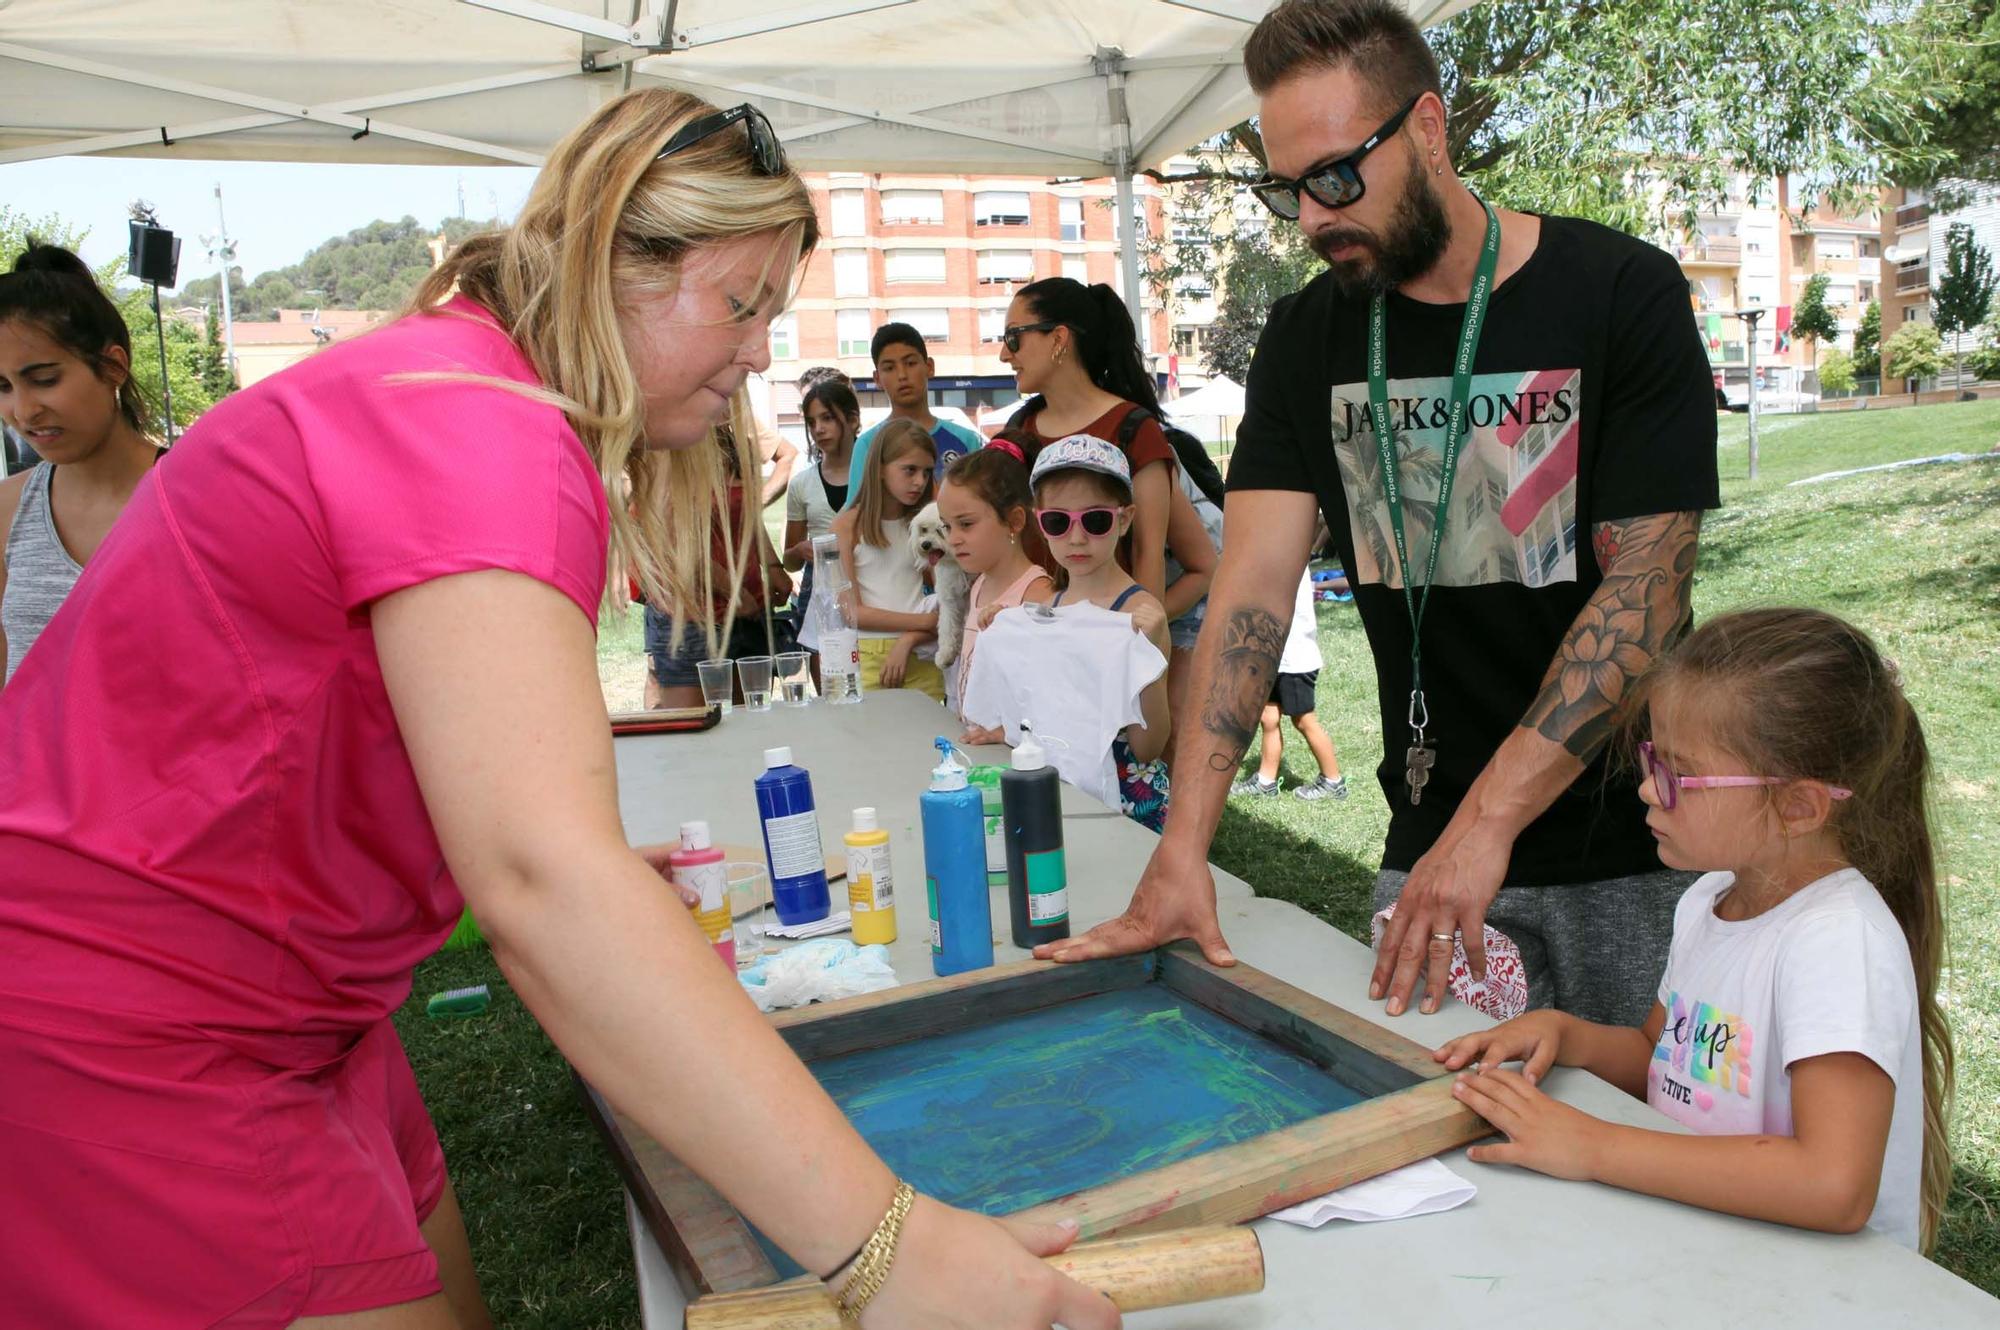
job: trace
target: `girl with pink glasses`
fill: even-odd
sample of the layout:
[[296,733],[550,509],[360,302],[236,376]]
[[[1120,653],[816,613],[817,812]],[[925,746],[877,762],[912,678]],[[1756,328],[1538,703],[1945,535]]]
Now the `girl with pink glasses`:
[[[1864,633],[1831,615],[1797,608],[1731,613],[1703,625],[1645,678],[1637,700],[1651,738],[1638,746],[1649,823],[1668,867],[1707,871],[1682,898],[1657,1002],[1641,1029],[1601,1026],[1542,1010],[1442,1046],[1434,1056],[1461,1075],[1454,1092],[1505,1136],[1506,1143],[1473,1148],[1470,1158],[1605,1183],[1733,1214],[1837,1233],[1869,1227],[1913,1248],[1929,1249],[1951,1178],[1945,1126],[1953,1063],[1949,1031],[1937,1001],[1944,932],[1925,797],[1929,762],[1923,731],[1894,671]],[[1546,1096],[1537,1085],[1552,1065],[1581,1067],[1632,1093],[1698,1135],[1689,1136],[1605,1123]]]

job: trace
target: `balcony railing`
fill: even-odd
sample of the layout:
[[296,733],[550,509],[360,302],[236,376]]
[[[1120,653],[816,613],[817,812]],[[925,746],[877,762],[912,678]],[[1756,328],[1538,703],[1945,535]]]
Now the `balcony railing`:
[[1896,276],[1896,289],[1899,295],[1928,288],[1930,268],[1927,262],[1910,268],[1898,268]]
[[1675,247],[1676,256],[1683,262],[1707,263],[1733,265],[1740,264],[1742,255],[1742,243],[1739,237],[1710,237],[1680,244]]
[[1896,225],[1899,230],[1915,226],[1928,220],[1931,212],[1930,203],[1921,203],[1898,208],[1895,215]]

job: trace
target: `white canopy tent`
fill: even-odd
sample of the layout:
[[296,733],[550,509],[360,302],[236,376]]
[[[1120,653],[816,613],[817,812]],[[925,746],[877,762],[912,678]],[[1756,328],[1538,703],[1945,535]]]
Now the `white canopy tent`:
[[[795,163],[809,169],[1117,177],[1121,216],[1131,216],[1131,176],[1248,116],[1253,109],[1239,54],[1266,0],[512,0],[0,0],[0,163],[76,154],[346,162],[538,164],[551,144],[609,96],[646,84],[679,86],[723,105],[754,101],[773,122]],[[1422,24],[1436,22],[1475,0],[1404,0]],[[1125,247],[1126,299],[1138,301],[1138,252]]]

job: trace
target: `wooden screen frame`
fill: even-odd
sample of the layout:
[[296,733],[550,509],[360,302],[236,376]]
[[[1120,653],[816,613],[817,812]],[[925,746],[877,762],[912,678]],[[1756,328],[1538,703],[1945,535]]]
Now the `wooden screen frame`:
[[[1245,1221],[1491,1135],[1491,1127],[1450,1095],[1450,1074],[1432,1059],[1429,1049],[1248,965],[1213,967],[1188,943],[1144,955],[1075,964],[1023,961],[771,1015],[773,1025],[806,1063],[988,1023],[1085,997],[1155,982],[1320,1066],[1348,1085],[1373,1095],[1360,1103],[1188,1159],[1081,1190],[1017,1213],[1039,1222],[1073,1218],[1085,1239]],[[580,1081],[587,1112],[603,1133],[615,1164],[688,1299],[778,1284],[781,1277],[739,1213],[723,1197]]]

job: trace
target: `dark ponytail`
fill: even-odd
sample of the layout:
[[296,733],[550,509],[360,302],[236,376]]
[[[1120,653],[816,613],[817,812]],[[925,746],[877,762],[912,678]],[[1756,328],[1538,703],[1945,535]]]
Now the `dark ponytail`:
[[1067,277],[1050,277],[1025,286],[1016,294],[1027,303],[1036,320],[1059,323],[1070,329],[1084,367],[1095,385],[1162,417],[1154,378],[1148,373],[1131,316],[1122,298],[1108,285],[1100,283],[1088,286]]
[[106,370],[116,363],[105,353],[114,346],[126,353],[122,380],[113,385],[122,416],[137,432],[146,433],[150,411],[133,374],[130,332],[117,308],[105,294],[88,266],[71,251],[30,238],[8,274],[0,274],[0,323],[15,320],[30,323],[89,366],[100,381],[112,384]]

